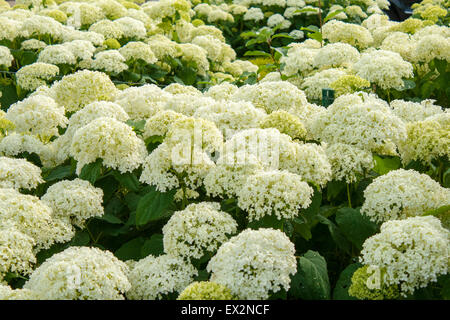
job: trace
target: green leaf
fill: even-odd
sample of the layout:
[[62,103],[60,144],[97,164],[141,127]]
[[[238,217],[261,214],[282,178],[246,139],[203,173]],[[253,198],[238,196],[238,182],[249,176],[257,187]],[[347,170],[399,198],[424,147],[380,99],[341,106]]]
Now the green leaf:
[[293,39],[295,38],[289,35],[290,34],[283,33],[279,33],[274,35],[273,34],[272,39],[281,38]]
[[138,204],[141,198],[141,196],[135,193],[131,192],[130,192],[125,195],[124,199],[127,206],[130,210],[131,211],[136,211],[137,209]]
[[362,267],[362,264],[358,263],[353,263],[346,267],[341,273],[338,279],[335,287],[333,291],[333,299],[336,300],[358,300],[357,298],[353,297],[348,294],[348,290],[351,284],[351,279],[354,273],[358,268]]
[[194,279],[194,281],[208,281],[210,277],[210,275],[208,271],[204,270],[200,270],[198,273],[198,274]]
[[442,278],[438,282],[442,284],[441,295],[442,299],[449,300],[450,300],[450,275],[446,274],[448,275],[442,276]]
[[88,232],[85,230],[81,230],[77,232],[76,231],[75,235],[70,242],[71,246],[86,246],[88,245],[90,241],[90,237]]
[[136,225],[141,226],[145,225],[150,222],[158,220],[166,216],[168,212],[169,208],[173,203],[173,198],[176,192],[176,188],[167,192],[162,193],[154,189],[142,197],[138,204],[136,212]]
[[144,238],[140,237],[133,239],[125,243],[117,250],[114,253],[116,257],[124,261],[132,259],[135,260],[139,260],[143,257],[141,251],[141,249],[145,242]]
[[[311,229],[309,225],[305,223],[294,223],[294,228],[295,232],[299,234],[301,236],[306,240],[309,241],[312,237]],[[295,220],[294,218],[294,222],[296,222]]]
[[283,223],[283,219],[279,220],[278,220],[276,216],[272,214],[273,215],[266,215],[261,218],[262,219],[251,221],[253,222],[249,222],[247,227],[253,229],[265,228],[282,229]]
[[296,233],[303,237],[307,241],[312,238],[311,229],[317,221],[317,217],[319,213],[322,201],[322,193],[318,189],[314,187],[314,192],[310,206],[306,209],[302,209],[299,216],[293,219],[293,226]]
[[158,256],[162,254],[163,254],[163,235],[161,234],[153,234],[150,239],[146,240],[141,249],[141,254],[144,258],[145,257],[149,255]]
[[343,9],[339,9],[337,10],[336,10],[328,14],[324,19],[323,23],[325,23],[331,19],[332,19],[339,14],[345,11]]
[[396,156],[394,157],[382,157],[377,155],[373,155],[373,160],[374,158],[375,164],[373,170],[374,171],[379,175],[383,175],[393,170],[398,170],[401,166],[401,162],[400,158]]
[[127,119],[126,124],[132,127],[134,131],[143,131],[145,126],[146,122],[145,120],[136,121],[132,120],[128,120]]
[[100,175],[102,166],[102,159],[97,159],[97,161],[88,164],[83,167],[79,176],[81,179],[89,181],[92,184],[94,184]]
[[309,32],[308,37],[315,40],[319,42],[322,42],[323,41],[323,37],[321,33],[319,32],[313,32],[315,33],[310,33]]
[[49,182],[53,181],[60,180],[67,178],[74,174],[74,173],[73,169],[71,165],[62,165],[53,168],[48,171],[48,173],[45,178],[45,181]]
[[197,76],[197,71],[190,67],[184,67],[180,70],[176,71],[176,75],[182,80],[185,85],[192,85],[195,83]]
[[[294,11],[293,14],[301,13],[312,12],[316,12],[316,9],[312,8],[302,8],[304,9],[299,9]],[[309,27],[311,27],[310,25]]]
[[448,188],[450,188],[450,168],[448,168],[443,174],[443,187]]
[[0,83],[0,90],[1,94],[0,99],[1,108],[6,111],[9,107],[11,105],[17,102],[19,99],[16,89],[16,87],[12,84],[8,85],[4,85]]
[[297,299],[314,300],[330,299],[330,285],[327,270],[326,260],[317,252],[309,250],[303,256],[299,258],[296,275],[293,276],[291,283],[290,294]]
[[378,232],[378,225],[370,220],[367,216],[361,214],[359,209],[354,209],[346,207],[338,209],[336,216],[336,222],[343,234],[361,251],[363,243],[366,239]]
[[336,198],[339,194],[345,190],[346,190],[346,183],[342,181],[333,181],[335,180],[328,182],[327,187],[327,200],[330,201]]
[[135,192],[139,190],[140,184],[138,178],[132,173],[131,172],[121,173],[116,170],[113,170],[112,172],[115,179],[123,186],[129,190]]
[[245,52],[244,56],[260,56],[271,57],[271,55],[269,53],[261,51],[249,51]]
[[414,81],[414,80],[403,79],[404,86],[399,91],[409,90],[410,89],[414,89],[416,86],[415,82]]
[[327,226],[332,237],[334,241],[338,248],[339,248],[349,255],[351,255],[352,251],[352,247],[350,241],[346,238],[338,227],[330,220],[326,218],[319,215],[320,224],[321,223],[327,225]]

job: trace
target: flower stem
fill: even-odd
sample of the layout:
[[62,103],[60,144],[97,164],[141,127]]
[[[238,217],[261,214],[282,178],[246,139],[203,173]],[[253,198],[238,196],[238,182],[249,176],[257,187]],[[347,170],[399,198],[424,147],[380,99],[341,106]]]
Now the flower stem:
[[350,188],[350,184],[347,183],[346,185],[347,191],[348,204],[351,209],[352,207],[351,199]]

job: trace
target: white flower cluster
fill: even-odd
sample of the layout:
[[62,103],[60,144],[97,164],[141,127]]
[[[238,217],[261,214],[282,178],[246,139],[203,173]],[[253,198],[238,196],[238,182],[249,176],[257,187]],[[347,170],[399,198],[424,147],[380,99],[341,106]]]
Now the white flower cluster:
[[111,252],[92,247],[71,247],[61,252],[53,255],[38,267],[31,275],[23,287],[37,293],[39,298],[45,300],[123,300],[125,292],[129,290],[131,285],[127,277],[129,270],[125,263],[116,258]]
[[288,290],[290,286],[290,276],[296,273],[297,269],[297,263],[294,254],[295,250],[293,244],[283,232],[272,229],[263,229],[255,230],[248,229],[243,231],[221,246],[214,257],[208,263],[207,270],[212,273],[210,280],[226,286],[230,289],[232,293],[241,299],[267,299],[271,293],[275,293],[282,289]]
[[432,282],[436,282],[439,275],[444,275],[448,273],[450,256],[450,232],[442,227],[439,219],[431,216],[424,217],[411,217],[404,220],[398,220],[388,221],[383,224],[379,233],[369,238],[364,242],[360,260],[363,264],[378,267],[383,273],[383,283],[390,285],[394,284],[399,285],[401,294],[405,296],[420,288],[425,287]]
[[64,107],[59,106],[53,99],[47,96],[38,94],[29,97],[10,106],[5,117],[14,123],[16,132],[29,134],[38,136],[44,141],[58,135],[58,127],[64,128],[67,126],[68,120],[65,116],[65,112]]
[[165,253],[175,256],[178,256],[199,259],[206,253],[214,253],[223,242],[227,241],[229,236],[235,234],[238,225],[228,213],[221,211],[219,203],[205,202],[196,204],[190,204],[183,210],[175,212],[163,228],[163,240]]
[[413,216],[421,215],[428,211],[450,204],[450,189],[444,188],[426,174],[421,174],[414,170],[410,170],[398,169],[376,178],[364,191],[365,200],[360,212],[367,215],[371,220],[379,222],[398,219],[402,219]]
[[313,189],[298,175],[287,171],[268,171],[249,176],[241,189],[237,191],[238,199],[238,206],[247,211],[249,221],[258,220],[266,216],[274,215],[279,220],[284,219],[292,219],[298,216],[300,208],[306,209],[310,204],[313,193]]
[[343,143],[355,146],[365,150],[391,154],[395,154],[395,147],[391,144],[398,143],[406,138],[406,129],[403,121],[394,115],[387,106],[377,105],[377,101],[368,101],[364,103],[359,102],[361,98],[356,95],[352,96],[344,95],[339,98],[323,112],[319,113],[313,120],[310,129],[313,136],[318,140],[332,144],[335,143]]
[[57,219],[53,219],[52,215],[53,213],[51,208],[34,196],[21,194],[13,189],[0,189],[0,228],[6,228],[13,227],[18,231],[34,239],[36,244],[36,249],[48,248],[54,243],[69,241],[74,235],[74,231],[71,226]]
[[104,166],[118,170],[122,173],[132,171],[138,168],[143,163],[147,153],[145,143],[138,137],[131,127],[117,120],[106,117],[102,117],[94,120],[85,126],[77,130],[74,135],[70,149],[70,153],[77,162],[77,174],[79,174],[84,165],[95,162],[98,159],[102,159]]
[[59,68],[55,65],[39,62],[38,62],[24,66],[17,71],[16,76],[17,81],[17,85],[25,90],[30,91],[34,91],[39,87],[48,84],[45,82],[56,76],[59,72]]
[[168,255],[163,255],[156,257],[150,255],[132,264],[133,265],[128,276],[132,288],[127,292],[127,298],[135,300],[152,300],[161,299],[165,296],[174,293],[181,293],[193,280],[198,273],[194,266],[180,257],[176,257]]
[[325,149],[327,156],[332,168],[333,175],[332,180],[340,181],[344,181],[349,184],[356,182],[365,176],[374,165],[374,161],[371,153],[367,151],[351,145],[340,143],[335,143],[325,147]]
[[85,220],[86,220],[92,217],[102,216],[104,212],[102,205],[103,197],[103,193],[102,189],[93,187],[89,182],[80,179],[76,179],[71,181],[65,180],[60,181],[54,184],[47,189],[46,193],[40,199],[53,209],[53,216],[59,219],[83,228]]
[[41,169],[37,166],[31,163],[24,159],[18,159],[6,157],[0,157],[0,188],[13,188],[17,190],[24,189],[34,189],[40,184],[44,182],[41,175]]
[[[14,228],[0,228],[0,279],[9,272],[16,272],[20,274],[28,274],[32,272],[32,267],[36,261],[33,249],[35,243],[34,239],[18,231]],[[0,298],[1,300],[1,293]]]

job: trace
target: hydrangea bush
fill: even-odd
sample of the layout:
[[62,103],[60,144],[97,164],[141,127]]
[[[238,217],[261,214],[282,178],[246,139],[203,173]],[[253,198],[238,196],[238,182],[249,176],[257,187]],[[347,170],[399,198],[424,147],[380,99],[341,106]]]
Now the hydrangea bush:
[[[240,0],[227,1],[173,0],[150,1],[104,0],[78,1],[18,1],[14,7],[0,1],[0,299],[211,300],[254,299],[450,299],[450,122],[448,94],[450,38],[448,1],[426,0],[413,6],[413,16],[402,22],[392,21],[384,14],[388,1]],[[333,89],[334,100],[322,100],[323,89]]]

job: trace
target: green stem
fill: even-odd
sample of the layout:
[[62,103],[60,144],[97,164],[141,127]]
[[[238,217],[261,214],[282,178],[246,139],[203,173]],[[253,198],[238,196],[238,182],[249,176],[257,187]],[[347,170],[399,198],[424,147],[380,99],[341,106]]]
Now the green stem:
[[350,189],[350,184],[347,183],[346,185],[347,191],[347,195],[349,207],[352,208],[351,198]]
[[438,181],[442,186],[444,181],[443,182],[444,166],[444,162],[440,160],[438,160],[439,162],[438,177]]
[[185,183],[183,181],[182,186],[183,197],[182,200],[182,210],[184,210],[186,208],[187,204],[186,187]]

